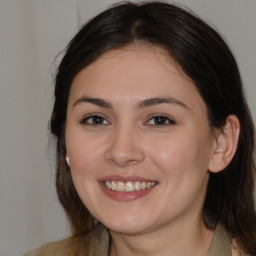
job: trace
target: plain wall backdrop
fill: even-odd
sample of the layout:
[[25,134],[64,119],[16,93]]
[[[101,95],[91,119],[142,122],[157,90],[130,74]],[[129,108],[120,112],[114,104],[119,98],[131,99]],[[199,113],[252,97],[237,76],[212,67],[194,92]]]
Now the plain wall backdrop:
[[[82,24],[97,13],[116,1],[96,0],[0,0],[0,75],[1,79],[0,90],[0,220],[0,256],[13,256],[20,255],[47,242],[60,239],[69,235],[69,225],[63,211],[58,202],[54,185],[55,180],[54,161],[54,155],[51,143],[48,143],[49,136],[47,128],[53,101],[53,89],[52,76],[61,57],[55,58],[63,49]],[[238,61],[245,87],[248,101],[255,121],[256,119],[256,88],[255,83],[256,63],[256,25],[256,0],[250,0],[184,0],[175,2],[187,6],[213,26],[224,36]]]

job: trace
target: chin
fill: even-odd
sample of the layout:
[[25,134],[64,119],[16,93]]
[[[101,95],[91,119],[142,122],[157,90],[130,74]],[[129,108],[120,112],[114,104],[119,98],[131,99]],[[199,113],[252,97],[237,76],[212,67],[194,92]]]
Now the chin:
[[109,220],[104,223],[105,222],[102,222],[109,230],[113,232],[131,235],[142,233],[149,229],[149,225],[146,223],[144,223],[139,217],[139,220],[134,218],[130,216],[126,219],[122,218],[117,219],[114,221],[109,222]]
[[146,232],[144,231],[146,230],[142,227],[134,226],[136,227],[131,226],[127,226],[121,225],[123,226],[118,225],[120,226],[113,226],[108,228],[110,231],[111,232],[127,235],[136,235],[142,233]]

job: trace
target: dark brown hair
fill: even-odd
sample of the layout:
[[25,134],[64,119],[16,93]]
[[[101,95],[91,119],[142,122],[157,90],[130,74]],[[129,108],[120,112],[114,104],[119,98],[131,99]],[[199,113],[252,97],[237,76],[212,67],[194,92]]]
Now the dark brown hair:
[[108,50],[120,48],[137,42],[151,44],[164,48],[177,63],[187,76],[191,78],[197,88],[207,107],[209,123],[213,127],[221,128],[224,124],[228,115],[234,114],[239,118],[241,125],[241,132],[237,151],[232,161],[226,169],[217,174],[211,173],[203,211],[205,223],[208,227],[213,228],[210,218],[214,223],[221,222],[230,234],[237,239],[238,245],[246,252],[255,256],[256,248],[256,222],[253,193],[255,168],[253,159],[254,141],[255,134],[253,122],[245,100],[239,71],[235,60],[230,50],[222,38],[214,29],[190,12],[174,5],[161,2],[137,3],[138,4],[125,2],[114,6],[101,13],[87,23],[77,34],[69,44],[57,72],[55,87],[55,100],[51,122],[51,132],[56,138],[57,176],[56,181],[59,198],[70,220],[73,230],[74,237],[82,237],[95,227],[96,222],[81,201],[74,187],[71,177],[69,168],[65,162],[66,149],[65,144],[65,127],[68,97],[72,82],[77,73],[94,61]]

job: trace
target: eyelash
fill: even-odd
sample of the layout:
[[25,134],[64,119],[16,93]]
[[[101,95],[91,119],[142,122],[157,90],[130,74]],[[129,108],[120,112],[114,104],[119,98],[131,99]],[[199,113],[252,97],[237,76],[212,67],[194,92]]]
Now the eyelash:
[[[108,125],[111,123],[109,122],[105,119],[105,118],[100,115],[96,114],[92,115],[90,115],[83,118],[80,123],[86,125],[93,126]],[[98,121],[100,123],[95,123]],[[106,121],[108,123],[103,123]],[[88,121],[91,119],[91,122]]]
[[[165,126],[174,125],[175,123],[175,121],[165,115],[161,114],[156,114],[158,115],[152,115],[149,119],[145,124],[148,124],[150,126],[161,127]],[[152,124],[148,123],[152,120],[155,122],[156,121],[160,121],[160,120],[164,121],[164,123],[160,123],[156,124],[157,123]],[[167,122],[169,123],[166,123]]]
[[[143,123],[150,126],[159,127],[167,126],[176,124],[175,121],[165,115],[159,114],[157,115],[153,115],[149,118],[147,122]],[[92,115],[90,115],[83,118],[80,123],[84,125],[93,126],[110,125],[111,123],[105,119],[105,118],[100,115],[96,114]],[[149,123],[153,120],[154,122],[159,121],[161,122],[157,124],[155,123]],[[90,122],[88,121],[91,120]],[[165,123],[160,123],[163,122]]]

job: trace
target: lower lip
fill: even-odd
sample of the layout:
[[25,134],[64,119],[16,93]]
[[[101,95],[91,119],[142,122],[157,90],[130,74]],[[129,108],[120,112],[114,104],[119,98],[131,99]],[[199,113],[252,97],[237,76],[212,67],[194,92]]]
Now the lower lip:
[[155,187],[155,186],[148,189],[135,191],[129,192],[124,192],[114,191],[107,188],[100,182],[100,186],[105,194],[112,199],[118,201],[126,202],[133,201],[137,199],[141,198],[145,196],[152,191]]

